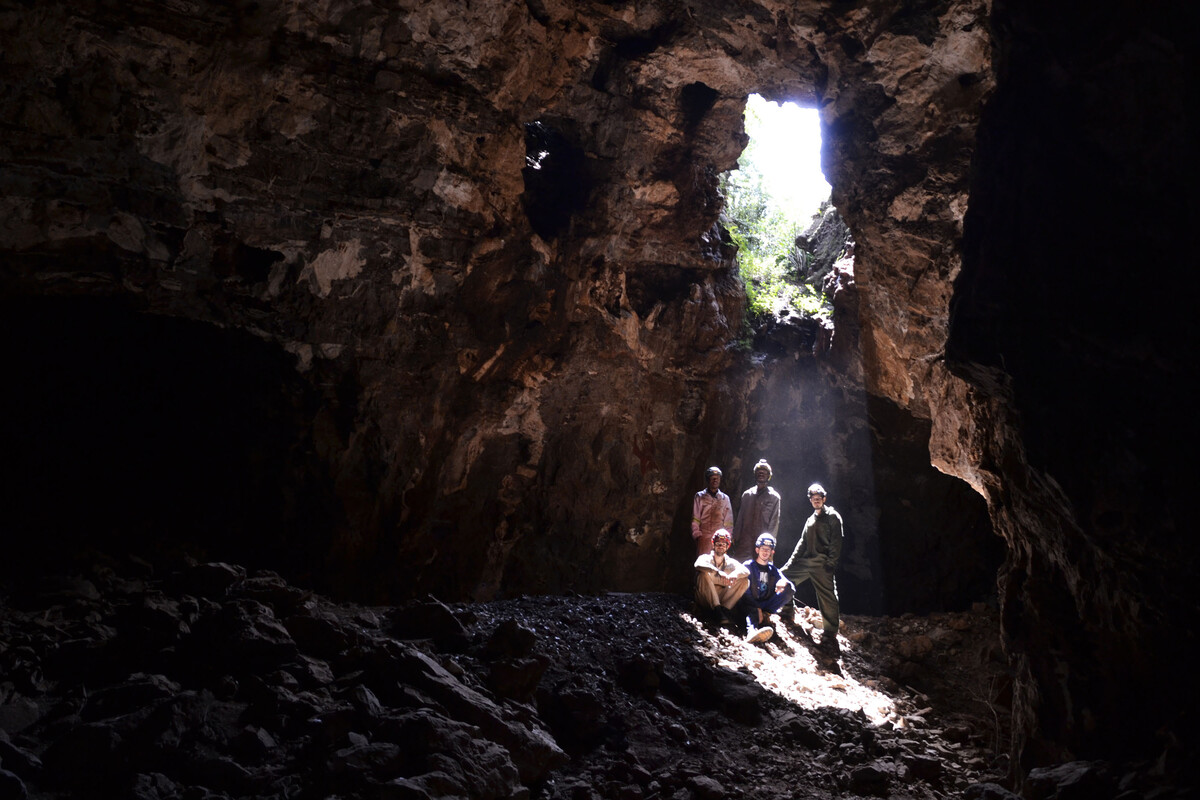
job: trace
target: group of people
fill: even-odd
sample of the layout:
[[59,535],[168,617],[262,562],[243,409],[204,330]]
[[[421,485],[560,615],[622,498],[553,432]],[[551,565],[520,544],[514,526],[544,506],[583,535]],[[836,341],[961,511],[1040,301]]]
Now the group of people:
[[[718,625],[730,626],[744,618],[749,642],[764,642],[773,635],[770,616],[778,613],[787,619],[793,612],[792,603],[799,583],[812,582],[823,622],[822,647],[836,650],[839,621],[839,608],[835,574],[841,552],[843,536],[842,520],[836,509],[826,504],[827,492],[817,482],[808,487],[808,498],[814,510],[806,521],[799,541],[782,568],[774,565],[782,497],[768,484],[774,474],[769,463],[761,459],[754,467],[755,485],[743,492],[735,524],[730,499],[720,488],[722,472],[716,465],[706,471],[706,487],[696,494],[693,506],[692,535],[697,547],[695,596],[698,607],[715,615]],[[739,561],[753,540],[754,557]]]

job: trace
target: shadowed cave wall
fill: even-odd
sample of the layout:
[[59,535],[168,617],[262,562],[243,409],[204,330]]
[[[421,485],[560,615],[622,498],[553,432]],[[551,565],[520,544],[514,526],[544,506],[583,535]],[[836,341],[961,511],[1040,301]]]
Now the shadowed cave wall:
[[[278,565],[335,591],[382,599],[433,593],[448,599],[536,591],[658,588],[682,583],[690,496],[708,462],[726,462],[733,493],[762,454],[799,490],[813,478],[829,482],[873,549],[850,558],[844,590],[881,611],[892,601],[917,609],[969,599],[951,580],[957,559],[929,557],[954,536],[987,540],[964,497],[949,499],[927,462],[970,483],[1010,548],[1002,582],[1005,642],[1016,668],[1021,763],[1115,754],[1118,728],[1152,751],[1170,745],[1152,734],[1172,721],[1160,674],[1182,666],[1171,631],[1194,631],[1180,492],[1142,514],[1108,500],[1130,484],[1146,498],[1178,488],[1169,458],[1174,393],[1195,328],[1186,314],[1147,314],[1128,337],[1106,315],[1142,241],[1096,205],[1115,178],[1139,200],[1126,206],[1140,220],[1163,184],[1179,198],[1148,227],[1155,263],[1186,263],[1172,234],[1194,209],[1174,176],[1194,130],[1180,99],[1195,62],[1178,20],[1131,13],[1080,28],[1072,11],[946,1],[925,3],[561,4],[380,5],[364,1],[315,10],[269,3],[157,8],[41,4],[0,10],[4,74],[0,245],[6,356],[19,379],[6,395],[4,441],[10,472],[6,545],[32,558],[87,544],[108,549],[198,547],[210,555]],[[719,228],[716,180],[742,150],[741,105],[753,91],[820,106],[835,204],[856,234],[855,268],[840,288],[834,335],[814,333],[790,372],[737,349],[744,294]],[[762,412],[761,395],[777,383],[793,410],[828,403],[840,420],[816,443]],[[1116,95],[1132,107],[1110,116],[1100,101]],[[1141,107],[1144,74],[1157,93]]]
[[[968,382],[969,419],[934,436],[952,444],[959,471],[987,493],[997,529],[1011,545],[1001,579],[1004,637],[1017,667],[1021,724],[1032,733],[1023,766],[1082,753],[1162,754],[1162,768],[1179,767],[1196,741],[1181,717],[1198,702],[1188,657],[1197,632],[1196,542],[1186,502],[1195,470],[1183,441],[1193,427],[1186,388],[1196,375],[1197,326],[1191,304],[1195,282],[1186,234],[1196,219],[1195,193],[1185,177],[1196,173],[1196,113],[1188,98],[1196,77],[1194,11],[1119,4],[1107,15],[1086,14],[1073,4],[1049,9],[1032,3],[996,3],[1000,49],[998,89],[983,120],[966,229],[964,267],[957,280],[947,352],[949,368]],[[1132,278],[1144,268],[1153,271],[1155,289],[1139,290]]]

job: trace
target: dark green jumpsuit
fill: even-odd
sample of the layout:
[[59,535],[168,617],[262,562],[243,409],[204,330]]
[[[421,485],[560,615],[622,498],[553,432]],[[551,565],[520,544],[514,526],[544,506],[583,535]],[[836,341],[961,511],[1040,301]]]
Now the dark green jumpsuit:
[[839,624],[839,605],[836,587],[835,573],[841,553],[843,537],[842,518],[832,506],[825,506],[822,511],[813,513],[806,522],[800,539],[781,572],[798,587],[803,580],[811,580],[817,596],[818,603],[823,619],[823,631],[836,635]]

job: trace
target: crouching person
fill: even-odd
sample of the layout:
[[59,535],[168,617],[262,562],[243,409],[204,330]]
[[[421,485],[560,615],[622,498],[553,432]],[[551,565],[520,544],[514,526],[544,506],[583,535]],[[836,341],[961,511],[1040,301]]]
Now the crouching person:
[[747,591],[749,576],[747,567],[726,555],[732,543],[732,534],[722,527],[712,535],[712,551],[698,556],[694,563],[696,574],[695,601],[702,610],[715,612],[718,624],[729,625],[731,611]]
[[748,587],[741,603],[747,617],[747,642],[764,642],[774,634],[772,628],[765,626],[769,616],[791,603],[795,593],[795,586],[786,579],[772,562],[776,547],[776,538],[769,533],[762,533],[755,542],[755,558],[744,562],[748,572]]

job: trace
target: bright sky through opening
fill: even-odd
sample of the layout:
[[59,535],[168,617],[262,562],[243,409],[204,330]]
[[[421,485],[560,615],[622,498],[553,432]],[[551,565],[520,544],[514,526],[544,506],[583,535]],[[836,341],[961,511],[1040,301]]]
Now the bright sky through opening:
[[745,120],[747,133],[755,144],[750,149],[752,158],[763,176],[765,190],[785,211],[790,219],[806,220],[816,213],[821,203],[830,197],[831,189],[821,170],[820,161],[821,142],[818,110],[802,108],[791,102],[780,104],[768,101],[754,93],[748,98]]

